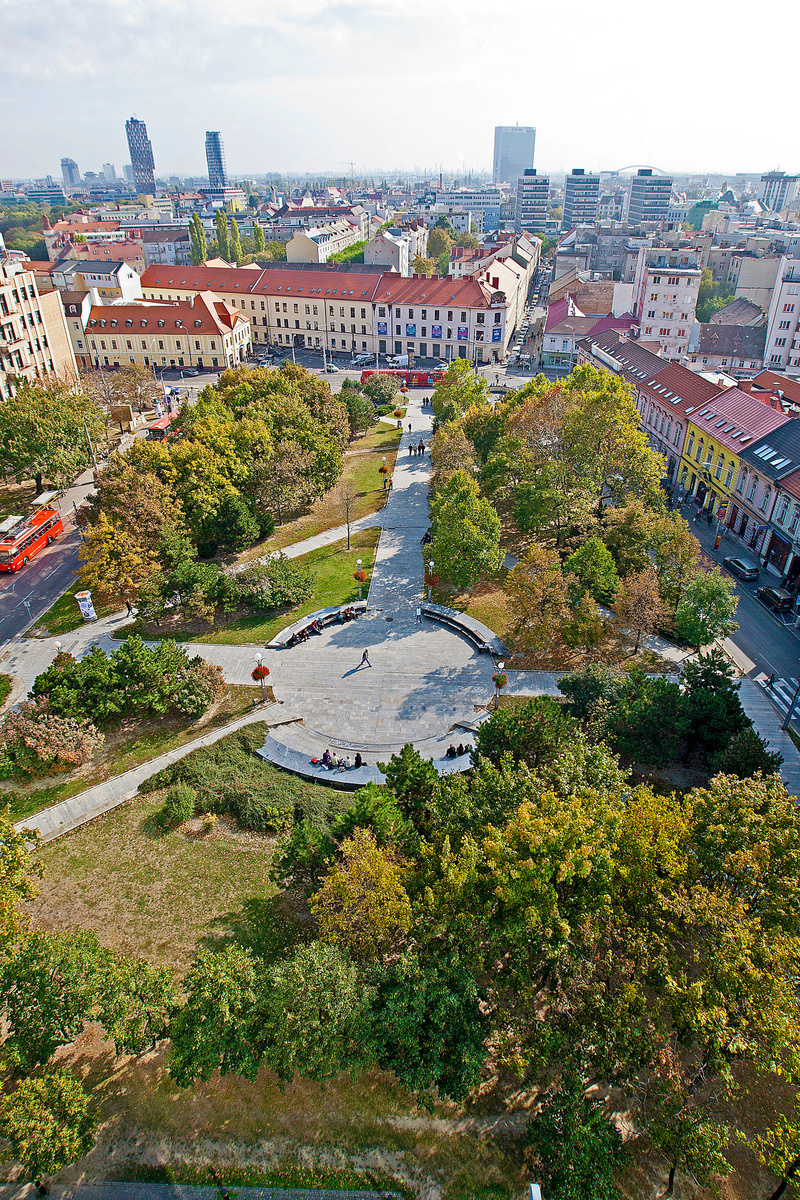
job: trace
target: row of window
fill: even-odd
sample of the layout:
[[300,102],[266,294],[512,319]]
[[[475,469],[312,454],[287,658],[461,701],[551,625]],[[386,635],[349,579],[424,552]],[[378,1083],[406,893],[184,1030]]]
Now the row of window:
[[[110,345],[111,350],[118,350],[117,341],[111,338]],[[147,350],[149,344],[146,340],[141,339],[141,350]],[[180,339],[176,339],[175,344],[176,351],[180,352],[181,346]],[[195,350],[201,351],[201,342],[195,339]],[[126,348],[132,351],[132,340],[126,340]],[[100,348],[103,350],[107,349],[105,340],[100,340]],[[211,350],[216,349],[216,344],[215,339],[211,339],[210,344]],[[158,344],[159,349],[164,349],[164,341],[159,339]],[[93,338],[91,343],[92,349],[97,349],[97,343]],[[82,344],[78,341],[78,348],[82,348]]]

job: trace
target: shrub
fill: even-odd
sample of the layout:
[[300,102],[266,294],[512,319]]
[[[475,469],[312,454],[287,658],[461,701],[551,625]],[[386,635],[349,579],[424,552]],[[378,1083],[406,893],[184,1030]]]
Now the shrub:
[[102,745],[105,737],[89,721],[60,716],[51,711],[46,701],[21,703],[14,712],[7,713],[0,726],[0,735],[4,744],[5,761],[3,765],[6,774],[18,772],[34,775],[55,771],[66,771],[89,762]]
[[382,407],[391,405],[397,393],[397,380],[392,376],[384,374],[375,374],[367,378],[362,390],[374,403]]
[[393,410],[393,405],[389,404],[382,404],[377,407],[377,414],[380,416],[384,416],[392,414]]
[[560,749],[574,738],[577,726],[573,718],[568,715],[557,701],[547,695],[531,698],[523,704],[495,711],[481,726],[476,736],[476,748],[478,755],[487,758],[496,766],[500,766],[504,755],[509,752],[517,762],[526,762],[533,769],[555,757]]
[[258,611],[267,611],[299,605],[311,597],[315,583],[315,576],[312,569],[282,555],[260,562],[238,575],[237,579],[241,600],[249,607]]
[[0,674],[0,705],[4,704],[11,692],[13,684],[12,677],[5,674]]
[[162,825],[169,828],[173,828],[190,819],[195,813],[197,794],[194,788],[187,784],[179,782],[173,785],[168,789],[160,816]]

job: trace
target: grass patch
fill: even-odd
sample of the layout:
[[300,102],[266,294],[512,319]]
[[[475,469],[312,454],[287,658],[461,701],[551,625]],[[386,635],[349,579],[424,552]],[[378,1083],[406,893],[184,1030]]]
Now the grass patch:
[[0,802],[5,801],[9,815],[13,821],[20,820],[182,745],[251,711],[253,699],[261,698],[260,686],[232,686],[206,714],[188,724],[180,715],[154,717],[143,720],[123,722],[119,727],[108,732],[100,757],[79,771],[50,782],[32,781],[23,787],[15,780],[12,787],[0,793]]
[[239,561],[248,561],[273,550],[280,549],[345,523],[345,514],[338,497],[338,489],[348,484],[357,494],[351,508],[351,520],[357,520],[381,509],[386,499],[379,468],[385,455],[391,473],[394,467],[402,430],[380,426],[351,444],[345,452],[343,473],[336,487],[315,502],[308,512],[277,528],[274,535],[268,540],[250,548],[239,556]]
[[132,1171],[128,1177],[138,1182],[162,1182],[174,1184],[198,1186],[215,1186],[221,1178],[225,1187],[262,1187],[311,1189],[352,1190],[373,1194],[377,1200],[386,1192],[409,1198],[413,1195],[384,1172],[353,1170],[349,1168],[333,1169],[322,1167],[307,1167],[296,1162],[283,1164],[275,1170],[244,1169],[235,1167],[216,1169],[204,1169],[181,1166],[174,1168],[167,1166],[141,1167]]
[[[77,591],[82,590],[77,580],[47,611],[27,632],[25,636],[61,636],[81,627],[85,624],[75,597]],[[95,609],[99,619],[112,614],[118,607],[112,604],[105,604],[95,601]]]
[[[298,557],[296,561],[312,566],[317,571],[314,590],[309,600],[294,608],[274,613],[247,614],[235,618],[226,627],[218,629],[195,629],[191,632],[167,629],[163,622],[160,629],[144,628],[137,623],[136,630],[149,637],[161,637],[175,633],[183,640],[214,644],[267,644],[279,631],[305,615],[326,607],[350,603],[358,599],[358,585],[353,576],[359,557],[368,580],[362,585],[362,595],[367,595],[380,529],[375,527],[353,533],[350,540],[351,548],[348,552],[346,538]],[[114,636],[128,637],[131,631],[130,627],[120,631]]]
[[0,706],[5,703],[11,693],[13,685],[13,679],[9,675],[0,673]]

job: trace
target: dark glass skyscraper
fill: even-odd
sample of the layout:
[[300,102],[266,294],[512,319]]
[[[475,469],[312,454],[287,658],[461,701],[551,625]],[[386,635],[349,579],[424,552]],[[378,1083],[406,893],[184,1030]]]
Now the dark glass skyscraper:
[[219,131],[207,131],[205,142],[206,155],[208,168],[209,184],[212,189],[224,189],[227,185],[227,180],[224,147]]
[[135,184],[137,193],[155,195],[154,161],[151,143],[147,135],[147,130],[145,122],[132,117],[126,123],[126,132]]

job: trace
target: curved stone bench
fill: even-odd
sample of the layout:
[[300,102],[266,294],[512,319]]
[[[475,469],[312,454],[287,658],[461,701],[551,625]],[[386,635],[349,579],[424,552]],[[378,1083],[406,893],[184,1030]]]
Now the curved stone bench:
[[[357,790],[370,783],[385,784],[385,776],[376,765],[365,765],[359,768],[341,769],[336,768],[330,769],[319,763],[312,763],[307,754],[286,745],[269,734],[263,746],[256,751],[257,755],[270,764],[317,783],[326,785],[341,790]],[[471,768],[471,756],[466,754],[455,758],[441,757],[430,760],[440,775],[456,774]],[[382,758],[389,759],[392,754],[386,753]]]
[[358,616],[364,614],[367,609],[366,599],[342,605],[332,606],[310,613],[282,630],[267,644],[267,648],[275,649],[286,648],[290,639],[295,632],[305,629],[316,619],[324,627],[336,621],[338,614],[346,608],[353,608]]
[[508,652],[507,647],[490,629],[481,622],[465,614],[441,605],[426,602],[421,605],[422,614],[445,625],[474,643],[480,652],[490,653],[496,656],[505,656]]

